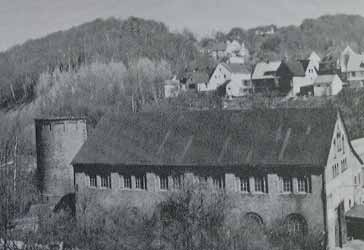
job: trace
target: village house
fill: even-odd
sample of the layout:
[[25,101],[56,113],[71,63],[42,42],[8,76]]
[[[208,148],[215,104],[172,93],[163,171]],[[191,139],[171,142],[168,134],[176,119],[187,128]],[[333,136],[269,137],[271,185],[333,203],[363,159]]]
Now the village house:
[[176,76],[172,79],[166,80],[164,84],[164,97],[166,98],[170,98],[177,97],[181,91],[181,84],[179,80],[178,81]]
[[306,59],[302,60],[299,60],[303,68],[304,74],[304,76],[294,76],[292,80],[292,96],[303,95],[313,95],[313,91],[307,91],[307,89],[311,89],[314,82],[318,75],[320,61],[320,57],[314,52],[312,52],[310,56]]
[[208,83],[209,78],[208,74],[206,72],[195,70],[195,71],[183,73],[181,77],[180,76],[181,89],[185,91],[200,91],[201,88],[205,88],[207,81]]
[[199,91],[213,91],[223,88],[219,92],[223,93],[224,97],[226,95],[232,97],[244,96],[252,93],[251,72],[247,69],[245,65],[239,64],[235,64],[219,63],[215,69],[206,85],[199,88]]
[[348,84],[348,87],[363,87],[364,85],[364,55],[358,54],[350,54],[349,56],[344,59],[348,61],[347,62],[346,67],[344,72],[343,72],[346,77],[345,78]]
[[213,44],[209,50],[209,54],[216,60],[220,60],[226,57],[227,55],[226,48],[227,50],[227,44],[224,42],[218,42],[214,44]]
[[254,88],[254,92],[257,93],[262,93],[266,94],[271,92],[279,87],[279,76],[277,75],[277,71],[281,64],[281,61],[267,61],[265,62],[260,62],[255,65],[252,76],[252,80]]
[[340,78],[337,74],[327,74],[325,75],[319,75],[315,80],[313,84],[313,90],[314,96],[331,96],[336,95],[341,91],[343,87],[343,83]]
[[94,133],[88,139],[72,161],[75,179],[76,201],[90,200],[106,208],[117,206],[136,206],[149,211],[167,196],[168,192],[180,190],[184,185],[202,182],[210,183],[211,187],[222,190],[229,194],[239,212],[236,216],[252,218],[257,225],[271,225],[278,220],[285,222],[291,233],[302,233],[311,232],[324,233],[328,248],[341,247],[346,242],[347,232],[355,232],[355,227],[345,220],[356,216],[360,201],[357,194],[363,187],[362,162],[352,147],[341,114],[333,109],[273,109],[244,112],[240,111],[198,111],[178,113],[134,113],[130,114],[110,113],[99,122]]

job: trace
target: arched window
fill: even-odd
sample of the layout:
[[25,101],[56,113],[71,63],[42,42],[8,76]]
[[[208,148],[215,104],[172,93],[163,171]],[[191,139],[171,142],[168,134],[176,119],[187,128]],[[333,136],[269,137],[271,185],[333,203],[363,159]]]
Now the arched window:
[[307,224],[305,219],[302,215],[296,214],[291,214],[286,218],[286,222],[287,228],[290,234],[299,235],[305,234],[307,231]]
[[246,221],[246,223],[252,226],[256,226],[260,227],[264,225],[263,220],[259,214],[251,212],[247,213],[244,217],[244,218]]

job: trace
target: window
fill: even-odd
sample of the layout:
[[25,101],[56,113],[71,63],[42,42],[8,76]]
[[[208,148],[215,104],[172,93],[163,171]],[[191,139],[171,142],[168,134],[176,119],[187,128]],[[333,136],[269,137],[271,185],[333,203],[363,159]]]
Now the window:
[[356,77],[356,72],[352,72],[352,77]]
[[168,190],[169,185],[168,180],[168,176],[166,175],[162,175],[158,178],[160,178],[160,189],[163,190]]
[[176,189],[181,189],[183,181],[183,175],[174,175],[172,179],[173,181],[173,188]]
[[259,192],[266,193],[268,192],[267,181],[266,177],[260,176],[258,176],[254,178],[254,182],[255,192]]
[[132,185],[131,176],[125,175],[124,174],[123,179],[124,180],[123,187],[126,189],[131,189],[132,187]]
[[347,163],[347,159],[345,158],[341,160],[341,172],[343,172],[348,168]]
[[297,180],[297,189],[299,193],[311,193],[311,181],[310,177],[298,177]]
[[343,134],[342,136],[342,145],[343,155],[345,152],[345,138]]
[[207,183],[208,181],[208,177],[206,176],[198,176],[198,182],[201,183]]
[[225,188],[225,175],[221,175],[217,176],[214,176],[213,179],[213,184],[216,188],[223,189]]
[[89,175],[90,185],[92,187],[97,187],[97,176],[95,175]]
[[145,175],[139,175],[135,176],[136,185],[136,189],[140,189],[147,190],[147,180]]
[[357,176],[354,176],[354,185],[357,185]]
[[337,136],[337,151],[340,152],[341,152],[342,148],[342,142],[341,133],[339,129],[340,128],[336,128],[338,129]]
[[339,164],[337,163],[332,166],[333,178],[337,177],[339,174],[340,173],[339,168]]
[[111,175],[109,174],[105,174],[100,176],[101,178],[101,187],[104,188],[111,188]]
[[250,188],[249,179],[248,177],[240,177],[240,191],[243,192],[250,192]]
[[298,214],[292,214],[287,217],[286,222],[287,227],[288,231],[291,235],[301,235],[306,233],[307,224],[306,221],[303,216],[302,216]]
[[290,177],[282,177],[282,192],[285,193],[291,193],[293,191],[292,184],[292,178]]

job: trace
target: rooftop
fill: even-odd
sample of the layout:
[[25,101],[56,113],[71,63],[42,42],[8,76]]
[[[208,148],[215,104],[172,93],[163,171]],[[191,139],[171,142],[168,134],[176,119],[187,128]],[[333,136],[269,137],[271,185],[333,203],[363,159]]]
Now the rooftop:
[[268,75],[265,73],[270,72],[276,72],[280,66],[281,65],[281,61],[275,61],[271,62],[261,62],[256,65],[252,76],[252,79],[260,79],[273,78],[276,76],[272,75]]
[[322,168],[326,163],[330,147],[333,130],[337,117],[337,112],[332,109],[279,109],[261,110],[251,111],[198,111],[167,113],[158,112],[152,113],[131,113],[127,114],[113,113],[104,116],[98,125],[93,136],[89,138],[73,160],[74,165],[81,164],[86,165],[100,164],[104,166],[111,165],[124,165],[213,166],[298,166]]

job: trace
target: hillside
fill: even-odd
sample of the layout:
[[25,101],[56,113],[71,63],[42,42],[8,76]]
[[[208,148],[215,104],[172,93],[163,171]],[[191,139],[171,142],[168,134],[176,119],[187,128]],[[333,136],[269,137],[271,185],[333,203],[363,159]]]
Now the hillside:
[[[364,17],[357,15],[341,15],[328,15],[320,17],[316,19],[306,19],[298,26],[293,25],[282,27],[270,26],[258,27],[246,30],[240,27],[233,28],[225,34],[221,33],[217,33],[214,39],[219,41],[234,40],[244,41],[252,56],[253,64],[256,60],[277,59],[282,59],[283,57],[294,58],[300,58],[309,54],[314,50],[323,57],[328,51],[340,49],[348,45],[358,52],[364,49]],[[276,31],[273,35],[262,35],[256,34],[256,30],[264,30],[269,27],[274,27]],[[206,38],[202,40],[202,45],[207,45],[211,39]]]
[[34,100],[34,90],[41,72],[52,72],[56,69],[63,71],[76,70],[83,64],[89,65],[94,62],[108,63],[112,61],[117,62],[122,62],[126,65],[139,58],[146,57],[153,61],[165,60],[169,63],[173,71],[178,71],[189,66],[191,62],[197,61],[199,55],[194,45],[195,41],[194,36],[187,32],[181,33],[171,33],[163,23],[131,17],[126,20],[112,18],[104,20],[100,19],[73,28],[66,31],[60,31],[39,39],[28,41],[22,45],[16,46],[0,54],[0,108],[5,108]]

